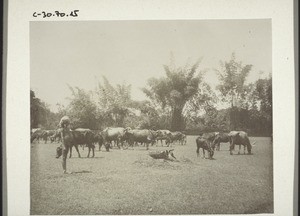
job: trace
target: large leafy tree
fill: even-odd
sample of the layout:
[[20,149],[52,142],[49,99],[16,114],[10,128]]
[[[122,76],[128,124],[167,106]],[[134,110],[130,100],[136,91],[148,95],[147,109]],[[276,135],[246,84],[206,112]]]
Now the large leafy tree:
[[148,80],[147,87],[142,89],[145,94],[149,97],[154,104],[160,105],[162,109],[169,110],[171,113],[171,130],[183,130],[185,127],[184,123],[183,112],[184,108],[189,101],[199,92],[199,86],[202,80],[202,73],[198,72],[199,66],[201,61],[199,60],[191,65],[187,64],[186,66],[182,67],[176,67],[172,62],[170,66],[164,65],[164,68],[166,76],[159,78],[152,78]]
[[221,62],[221,69],[217,71],[218,73],[220,83],[217,88],[221,94],[223,101],[227,102],[231,106],[230,119],[230,129],[232,130],[237,129],[240,119],[238,119],[237,110],[243,103],[247,94],[247,88],[245,84],[246,79],[248,75],[252,68],[252,65],[244,65],[236,60],[235,54],[233,53],[229,61]]
[[131,85],[124,84],[118,84],[114,86],[103,76],[103,83],[99,82],[96,91],[97,98],[98,104],[98,114],[101,118],[104,126],[124,126],[124,120],[130,113],[129,107],[131,103]]
[[55,113],[51,112],[47,104],[40,99],[35,96],[35,92],[32,90],[30,90],[30,114],[31,128],[36,128],[41,127],[47,129],[53,129],[56,127],[55,122],[56,122],[58,117]]
[[272,79],[271,74],[268,78],[262,79],[257,80],[252,86],[253,92],[252,90],[252,94],[249,94],[250,100],[252,102],[250,111],[250,115],[251,129],[252,127],[255,133],[260,133],[264,135],[271,135],[272,131]]
[[66,114],[70,116],[74,128],[82,127],[83,128],[97,129],[98,127],[97,108],[95,103],[92,99],[91,97],[91,93],[77,87],[71,87],[69,86],[70,91],[71,89],[72,96],[69,98],[70,102],[66,109],[67,109]]

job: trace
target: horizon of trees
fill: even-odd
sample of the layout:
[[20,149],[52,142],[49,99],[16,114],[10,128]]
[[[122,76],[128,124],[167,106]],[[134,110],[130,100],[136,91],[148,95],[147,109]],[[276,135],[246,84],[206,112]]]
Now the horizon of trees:
[[[35,97],[34,91],[30,90],[31,118],[31,128],[39,127],[49,129],[55,129],[61,117],[65,115],[69,115],[75,128],[87,128],[101,130],[107,127],[127,127],[144,129],[168,129],[172,131],[184,131],[189,134],[199,134],[200,132],[242,130],[254,135],[270,136],[272,132],[272,79],[271,74],[266,78],[257,80],[253,83],[246,84],[247,77],[251,70],[253,65],[244,65],[238,61],[233,53],[230,60],[220,63],[220,69],[216,71],[218,75],[219,81],[215,91],[203,80],[204,71],[201,67],[201,59],[193,63],[188,63],[182,67],[176,67],[174,59],[171,59],[170,65],[164,65],[165,76],[150,78],[145,87],[141,89],[149,100],[138,101],[131,99],[131,85],[126,83],[113,85],[103,76],[94,91],[87,91],[78,87],[69,87],[71,94],[69,104],[65,107],[59,104],[57,113],[51,112],[48,105],[40,99]],[[227,108],[217,109],[220,103],[226,104]]]

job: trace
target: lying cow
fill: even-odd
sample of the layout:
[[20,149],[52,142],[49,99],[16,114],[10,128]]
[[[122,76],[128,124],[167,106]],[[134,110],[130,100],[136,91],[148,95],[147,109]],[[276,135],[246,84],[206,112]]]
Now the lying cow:
[[176,158],[173,153],[174,149],[169,150],[161,151],[149,152],[149,156],[150,156],[155,159],[161,159],[174,161],[174,158],[177,162],[177,158]]

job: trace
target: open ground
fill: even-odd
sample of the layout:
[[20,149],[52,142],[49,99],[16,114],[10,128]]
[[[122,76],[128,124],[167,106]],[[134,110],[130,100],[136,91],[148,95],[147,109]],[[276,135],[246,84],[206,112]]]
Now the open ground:
[[[73,157],[67,160],[67,169],[74,174],[62,174],[61,159],[55,159],[57,143],[47,144],[34,142],[31,146],[31,183],[30,187],[31,203],[31,214],[39,215],[44,214],[52,214],[56,215],[67,214],[87,215],[102,214],[184,214],[269,213],[273,213],[273,174],[272,145],[269,138],[250,137],[251,143],[257,141],[253,149],[253,155],[237,155],[237,145],[233,156],[229,156],[229,144],[221,144],[221,151],[215,151],[214,160],[202,159],[202,150],[200,150],[201,157],[196,157],[196,146],[195,142],[196,136],[188,136],[186,145],[174,145],[174,154],[180,161],[176,162],[152,159],[144,147],[137,147],[125,150],[113,149],[109,152],[101,151],[96,147],[94,158],[86,158],[88,149],[80,150],[82,158],[78,158],[77,153],[73,147]],[[159,145],[150,147],[150,151],[168,149]]]

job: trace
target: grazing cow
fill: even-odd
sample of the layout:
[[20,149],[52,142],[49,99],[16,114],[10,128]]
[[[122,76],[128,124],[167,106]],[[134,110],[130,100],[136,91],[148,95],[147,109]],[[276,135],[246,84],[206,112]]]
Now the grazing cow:
[[181,145],[186,145],[187,141],[187,139],[186,135],[182,133],[182,135],[180,141]]
[[[92,131],[92,130],[84,128],[78,128],[74,130],[76,137],[76,142],[82,146],[84,146],[88,147],[88,153],[87,157],[89,157],[90,153],[91,149],[92,150],[93,156],[91,157],[94,157],[94,150],[95,146],[94,145],[95,139],[95,135]],[[75,133],[79,132],[80,134],[80,135]]]
[[253,146],[255,142],[252,144],[251,144],[249,139],[247,133],[243,131],[231,131],[228,135],[230,139],[230,155],[234,154],[232,153],[232,149],[233,151],[235,145],[239,145],[239,150],[238,154],[240,154],[241,146],[242,144],[244,147],[244,155],[247,147],[248,154],[252,154],[251,152],[252,146]]
[[149,144],[152,143],[152,144],[155,143],[156,138],[157,134],[156,132],[151,130],[145,129],[142,130],[136,129],[132,130],[127,130],[125,134],[126,139],[131,147],[133,147],[135,141],[136,142],[144,143],[146,144],[146,148],[148,151],[149,147]]
[[[68,150],[70,150],[70,153],[69,158],[73,157],[72,156],[72,147],[74,146],[78,154],[78,157],[81,157],[78,149],[78,145],[85,145],[89,148],[87,157],[91,156],[90,155],[90,153],[91,149],[93,154],[92,157],[94,157],[94,147],[93,143],[94,137],[94,133],[89,129],[84,129],[80,128],[75,130],[68,130],[66,134],[68,143]],[[57,153],[56,158],[59,158],[62,154],[62,144],[61,146],[57,148]]]
[[167,145],[168,146],[174,142],[179,142],[182,146],[185,142],[186,144],[186,137],[183,133],[179,132],[171,132],[168,134],[167,135],[166,143]]
[[104,146],[106,150],[106,151],[110,151],[109,150],[111,147],[109,143],[104,143],[104,139],[101,131],[93,131],[94,133],[94,142],[96,145],[97,143],[99,147],[99,151],[101,151],[101,148],[104,144]]
[[103,141],[105,145],[108,143],[109,143],[111,147],[112,143],[113,140],[117,145],[119,149],[120,147],[120,143],[123,148],[123,144],[125,140],[125,134],[127,130],[130,130],[130,128],[125,128],[119,127],[115,128],[109,127],[105,129],[101,132],[102,138],[103,136]]
[[211,160],[214,154],[213,146],[211,145],[212,143],[206,139],[201,136],[197,138],[196,141],[197,151],[196,149],[197,155],[198,158],[200,156],[199,149],[202,148],[203,152],[203,158],[207,158],[205,156],[205,150],[208,151],[209,155],[209,157]]
[[61,142],[61,138],[59,130],[55,130],[55,133],[51,136],[50,137],[51,143],[56,142]]
[[161,145],[162,146],[163,146],[163,142],[161,141],[165,140],[165,143],[168,138],[169,140],[169,136],[171,133],[171,131],[167,130],[157,130],[157,136],[156,140],[159,141],[160,139]]
[[49,138],[51,141],[51,137],[55,135],[56,131],[54,130],[44,130],[41,136],[41,138],[45,141],[45,145],[47,142]]
[[216,150],[219,151],[220,151],[220,143],[226,143],[230,142],[230,136],[229,138],[228,133],[217,133],[215,137],[213,142],[215,147],[216,147]]
[[39,141],[42,137],[42,135],[44,131],[45,130],[43,130],[39,128],[34,128],[36,129],[32,129],[31,132],[31,143],[35,140],[37,140],[38,144],[39,142]]
[[[85,132],[87,130],[91,130],[89,129],[82,128],[78,128],[74,130],[76,131]],[[83,142],[78,144],[81,146],[82,150],[84,150],[84,147],[87,145],[85,144],[87,143]],[[94,142],[93,141],[93,143],[94,143]]]
[[[80,132],[76,132],[72,130],[68,130],[62,131],[64,130],[60,129],[59,132],[62,137],[61,136],[62,142],[62,143],[58,148],[57,146],[56,153],[56,158],[59,158],[64,153],[63,150],[63,145],[67,145],[67,154],[69,151],[69,158],[73,157],[72,156],[72,150],[73,146],[74,146],[78,154],[79,159],[81,156],[78,147],[78,139],[79,141],[81,136]],[[64,136],[64,141],[63,139]]]
[[202,133],[201,137],[207,140],[211,143],[213,143],[213,142],[215,138],[218,133],[219,132],[213,132],[209,133]]

